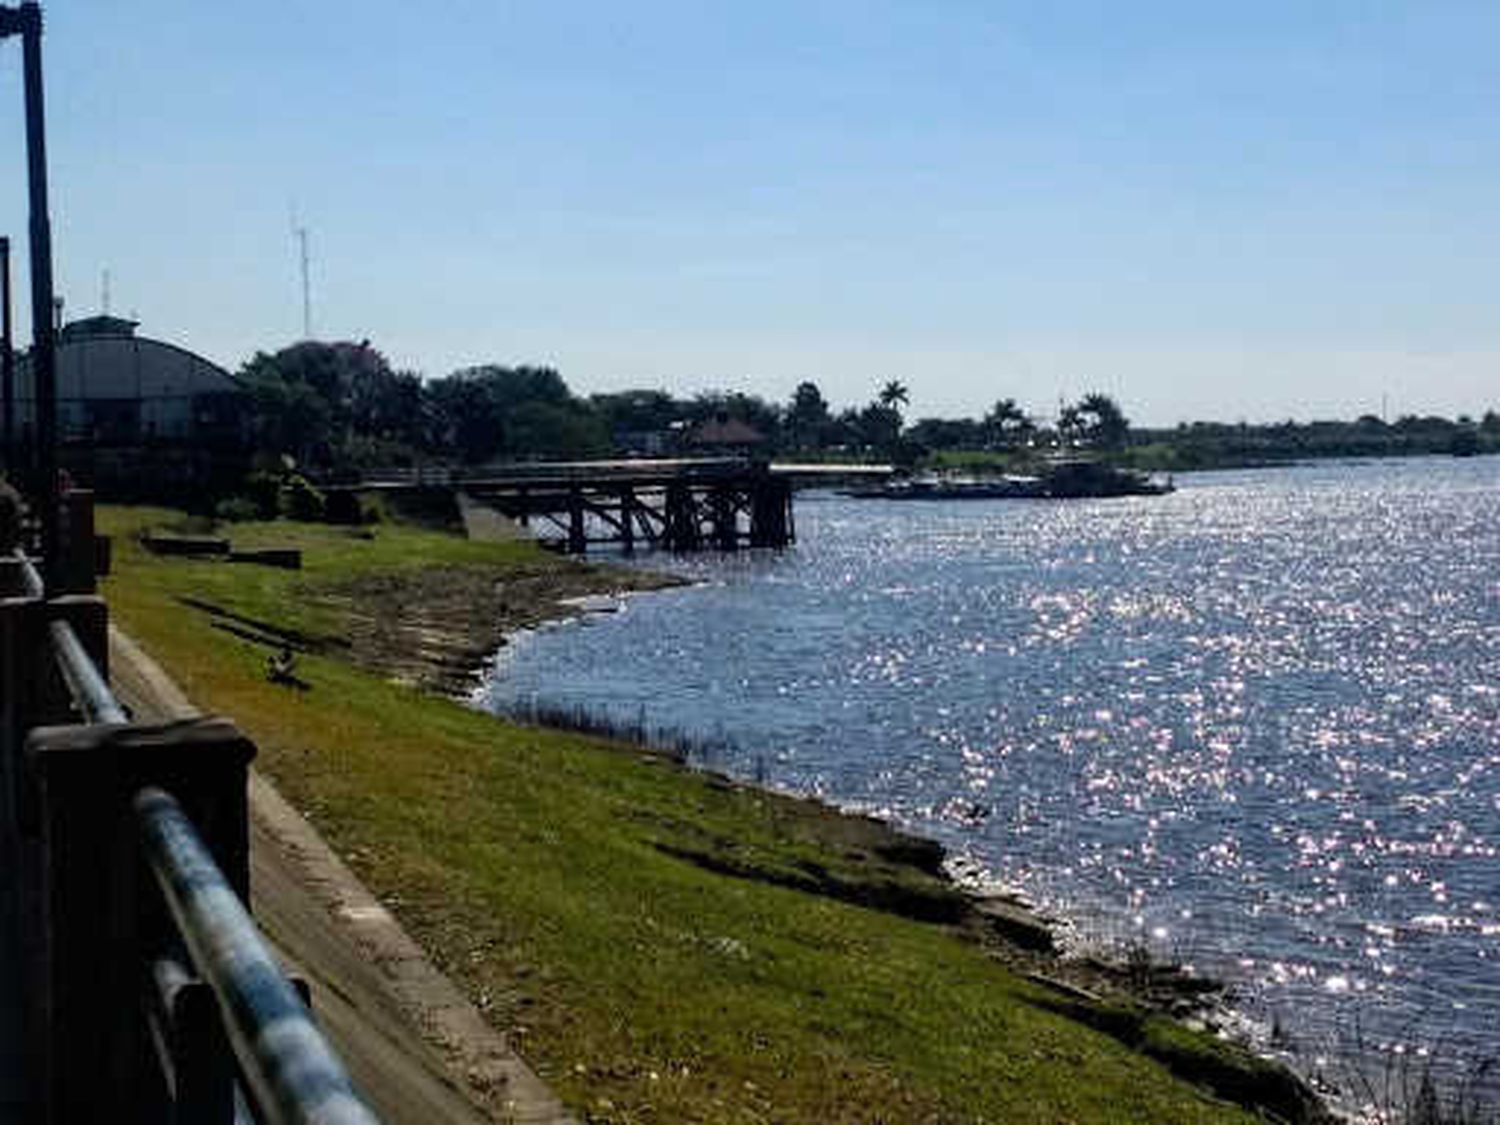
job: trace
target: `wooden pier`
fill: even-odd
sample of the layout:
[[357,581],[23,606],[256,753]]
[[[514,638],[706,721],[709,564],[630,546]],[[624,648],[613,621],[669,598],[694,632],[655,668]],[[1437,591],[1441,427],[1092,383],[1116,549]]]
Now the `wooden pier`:
[[734,460],[606,462],[520,466],[454,481],[455,486],[529,529],[544,543],[578,555],[597,545],[614,545],[628,553],[640,546],[683,552],[711,549],[733,551],[743,547],[784,547],[795,540],[791,478],[763,464]]

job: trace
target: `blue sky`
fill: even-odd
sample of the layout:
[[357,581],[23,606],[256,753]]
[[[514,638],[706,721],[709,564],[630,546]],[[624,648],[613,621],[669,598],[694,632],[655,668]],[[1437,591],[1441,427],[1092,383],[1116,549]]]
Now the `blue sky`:
[[[736,386],[780,400],[809,377],[837,404],[865,401],[890,377],[910,385],[915,415],[976,413],[1004,395],[1045,414],[1061,396],[1106,389],[1139,421],[1346,416],[1365,411],[1475,413],[1500,405],[1500,320],[1496,297],[1500,5],[1489,3],[1183,3],[821,2],[570,4],[323,2],[254,6],[163,0],[51,3],[46,46],[57,275],[71,315],[98,311],[107,267],[114,311],[230,366],[302,335],[293,209],[311,232],[315,335],[372,340],[397,364],[436,376],[475,362],[550,362],[581,392],[651,385],[680,393]],[[0,47],[0,231],[25,234],[19,44]]]

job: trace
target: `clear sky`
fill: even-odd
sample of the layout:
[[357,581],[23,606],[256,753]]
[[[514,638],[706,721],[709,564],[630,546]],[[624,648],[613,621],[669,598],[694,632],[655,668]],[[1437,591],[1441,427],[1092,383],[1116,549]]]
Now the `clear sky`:
[[[981,0],[533,3],[469,0],[225,4],[195,0],[52,0],[46,38],[56,272],[71,316],[100,310],[102,270],[110,270],[112,311],[230,366],[301,337],[302,311],[292,209],[310,232],[315,336],[371,340],[397,364],[434,377],[475,362],[555,364],[575,390],[745,388],[777,400],[810,377],[837,406],[865,401],[890,377],[910,386],[914,416],[976,414],[1003,395],[1045,414],[1061,396],[1105,389],[1139,422],[1352,416],[1363,411],[1473,413],[1500,406],[1499,3],[1446,0],[1263,0],[1253,4]],[[25,244],[19,43],[0,45],[0,229]]]

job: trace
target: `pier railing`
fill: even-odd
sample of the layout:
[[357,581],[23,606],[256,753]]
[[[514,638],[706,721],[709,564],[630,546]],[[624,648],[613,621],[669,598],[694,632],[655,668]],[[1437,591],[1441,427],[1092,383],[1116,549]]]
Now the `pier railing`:
[[13,922],[18,923],[24,978],[29,1119],[39,1121],[316,1122],[351,1125],[374,1122],[293,983],[281,972],[248,911],[249,875],[247,772],[255,747],[225,719],[200,718],[163,724],[134,723],[108,686],[106,606],[94,593],[92,511],[87,494],[66,496],[57,566],[62,588],[48,590],[32,559],[18,552],[0,560],[0,787]]

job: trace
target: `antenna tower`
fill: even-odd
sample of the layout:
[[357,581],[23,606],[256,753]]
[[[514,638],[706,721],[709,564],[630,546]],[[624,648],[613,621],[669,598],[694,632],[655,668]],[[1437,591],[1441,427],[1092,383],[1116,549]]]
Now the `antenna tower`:
[[312,320],[309,263],[309,242],[307,229],[300,225],[295,227],[294,231],[299,247],[303,316],[303,339],[309,341],[312,337]]
[[107,267],[102,270],[101,283],[101,311],[104,316],[109,316],[111,312],[111,272]]

